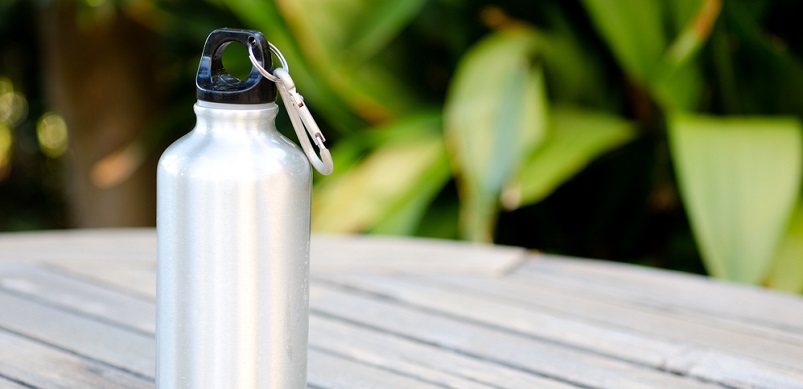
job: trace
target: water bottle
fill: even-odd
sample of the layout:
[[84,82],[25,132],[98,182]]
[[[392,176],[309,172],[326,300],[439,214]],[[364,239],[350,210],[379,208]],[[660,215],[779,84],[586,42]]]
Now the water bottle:
[[[262,34],[256,31],[225,29],[214,31],[206,41],[196,79],[198,100],[194,107],[197,118],[196,127],[169,147],[159,161],[157,179],[157,225],[158,247],[157,290],[157,359],[156,382],[158,388],[258,388],[289,389],[306,387],[308,317],[308,287],[311,181],[310,162],[300,148],[277,131],[273,122],[279,109],[275,102],[277,84],[259,74],[272,67],[270,45]],[[242,44],[249,48],[255,67],[244,81],[227,74],[222,64],[221,55],[227,44]]]

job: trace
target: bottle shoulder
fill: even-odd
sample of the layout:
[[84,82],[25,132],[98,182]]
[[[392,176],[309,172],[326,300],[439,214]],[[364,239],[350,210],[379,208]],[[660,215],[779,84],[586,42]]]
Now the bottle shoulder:
[[217,134],[194,129],[168,147],[159,159],[159,174],[187,175],[192,176],[200,175],[212,177],[217,176],[234,178],[239,177],[257,177],[290,173],[297,175],[311,174],[309,162],[301,149],[291,141],[276,131],[245,134]]

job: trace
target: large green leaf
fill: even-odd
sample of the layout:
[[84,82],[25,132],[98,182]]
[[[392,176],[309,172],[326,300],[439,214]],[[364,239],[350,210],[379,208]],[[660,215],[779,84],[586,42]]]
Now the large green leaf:
[[298,44],[310,68],[360,116],[372,123],[386,122],[419,109],[419,101],[406,83],[400,80],[404,75],[389,71],[385,64],[371,60],[379,50],[386,49],[386,46],[417,13],[426,2],[419,0],[399,2],[392,0],[279,0],[275,3],[297,40]]
[[502,204],[509,209],[513,209],[540,201],[555,190],[559,186],[585,167],[592,160],[632,139],[635,135],[634,125],[630,122],[610,114],[567,108],[557,108],[550,111],[550,128],[543,143],[536,148],[515,178],[505,189],[502,196]]
[[464,236],[472,240],[490,241],[497,212],[498,197],[504,185],[519,168],[524,159],[541,140],[545,129],[546,104],[541,68],[532,62],[539,45],[539,36],[531,29],[522,27],[498,32],[482,40],[462,58],[450,86],[445,107],[445,126],[448,147],[456,170],[461,199],[461,224]]
[[[408,234],[414,231],[426,207],[450,177],[448,163],[442,139],[438,131],[420,131],[418,137],[405,137],[379,146],[361,162],[316,187],[313,206],[313,229],[320,231],[337,232],[361,232],[368,231],[398,234]],[[440,124],[429,116],[419,116],[409,120],[416,123],[403,123],[403,127],[417,123],[420,127]]]
[[652,72],[659,61],[667,45],[667,41],[664,31],[663,9],[659,0],[582,0],[591,18],[593,23],[608,45],[621,65],[630,76],[644,84],[649,80]]
[[798,203],[797,207],[791,218],[786,234],[782,240],[777,253],[770,275],[766,281],[766,285],[772,288],[798,293],[803,292],[803,203]]
[[794,119],[780,118],[725,118],[685,115],[671,117],[669,129],[671,151],[682,195],[696,239],[709,272],[715,276],[748,283],[756,283],[764,279],[768,272],[796,199],[801,178],[801,165],[803,161],[803,149],[800,123]]

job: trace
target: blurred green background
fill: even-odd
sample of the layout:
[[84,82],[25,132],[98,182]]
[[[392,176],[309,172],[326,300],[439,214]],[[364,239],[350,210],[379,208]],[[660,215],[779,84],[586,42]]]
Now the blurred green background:
[[[316,176],[312,223],[315,231],[423,236],[517,245],[560,254],[624,261],[693,272],[795,292],[803,292],[803,208],[801,202],[803,87],[803,2],[758,0],[544,0],[540,1],[372,0],[46,1],[0,0],[0,230],[154,225],[155,164],[163,148],[193,127],[194,78],[205,37],[216,27],[260,29],[287,56],[293,77],[329,140],[337,166],[333,176]],[[235,76],[249,73],[246,49],[233,44],[224,54],[224,66]],[[277,124],[287,135],[293,132],[284,115]]]

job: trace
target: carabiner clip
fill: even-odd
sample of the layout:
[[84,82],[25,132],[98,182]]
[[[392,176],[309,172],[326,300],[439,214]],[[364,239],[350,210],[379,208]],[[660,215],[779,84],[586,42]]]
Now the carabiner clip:
[[[279,50],[272,44],[268,42],[270,50],[279,58],[282,65],[271,74],[259,64],[254,54],[252,45],[248,45],[249,59],[252,64],[263,76],[276,84],[302,148],[314,168],[323,175],[330,175],[333,170],[333,162],[330,152],[324,145],[325,139],[317,124],[306,106],[302,95],[297,92],[293,79],[289,75],[287,62]],[[307,134],[312,138],[319,150],[320,157],[316,154],[311,145]]]
[[[333,161],[330,153],[324,144],[325,139],[317,124],[311,114],[304,101],[303,96],[296,91],[296,87],[293,80],[285,69],[280,67],[273,71],[273,76],[278,78],[277,84],[279,92],[286,107],[291,121],[302,148],[313,166],[319,172],[324,175],[329,175],[333,170]],[[315,153],[309,140],[311,137],[318,148],[320,153],[320,157]]]

